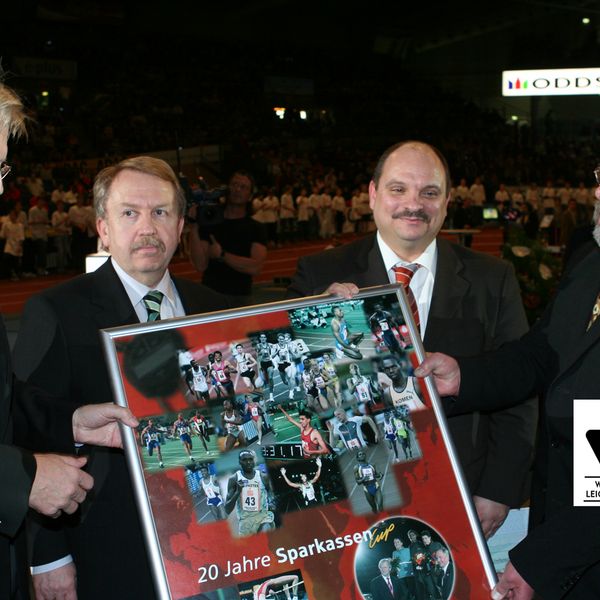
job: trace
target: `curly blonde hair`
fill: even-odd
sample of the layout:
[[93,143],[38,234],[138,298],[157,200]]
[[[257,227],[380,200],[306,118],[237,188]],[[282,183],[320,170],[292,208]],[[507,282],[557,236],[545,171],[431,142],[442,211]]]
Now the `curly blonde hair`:
[[14,90],[2,83],[2,72],[0,66],[0,131],[6,131],[9,137],[17,138],[27,135],[26,123],[28,119],[20,98]]

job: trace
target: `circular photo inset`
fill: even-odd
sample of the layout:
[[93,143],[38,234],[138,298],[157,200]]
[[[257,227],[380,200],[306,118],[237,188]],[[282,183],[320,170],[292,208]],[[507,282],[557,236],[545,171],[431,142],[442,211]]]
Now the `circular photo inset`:
[[414,598],[432,598],[446,600],[450,598],[454,583],[454,562],[447,543],[441,535],[427,523],[418,519],[398,516],[379,521],[370,528],[371,538],[358,546],[355,557],[355,579],[364,600],[406,600]]

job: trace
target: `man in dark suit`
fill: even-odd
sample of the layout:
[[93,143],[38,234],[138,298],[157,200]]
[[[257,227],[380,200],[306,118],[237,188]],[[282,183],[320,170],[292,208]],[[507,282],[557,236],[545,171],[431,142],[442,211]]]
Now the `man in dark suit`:
[[372,600],[403,600],[408,597],[406,592],[400,581],[391,571],[391,560],[388,558],[384,558],[379,561],[378,566],[381,574],[371,580],[369,589]]
[[450,559],[449,550],[445,547],[442,546],[433,552],[433,557],[437,563],[432,573],[434,582],[437,588],[439,597],[443,600],[449,600],[454,581],[454,566]]
[[[445,218],[450,188],[449,169],[443,156],[437,149],[419,142],[404,142],[391,147],[382,154],[369,187],[370,203],[379,232],[352,243],[299,260],[296,274],[289,289],[290,295],[303,296],[329,291],[343,295],[355,293],[358,288],[395,282],[393,266],[419,265],[410,283],[419,311],[421,331],[426,351],[444,351],[466,356],[497,348],[506,342],[520,337],[528,328],[514,271],[508,263],[436,238]],[[509,508],[519,506],[527,496],[527,483],[537,419],[537,404],[532,400],[522,406],[494,412],[487,411],[450,418],[449,425],[485,535],[490,537],[505,519]],[[332,286],[332,282],[349,282]]]
[[[494,591],[494,599],[499,600],[510,592],[513,599],[529,600],[535,591],[542,599],[582,600],[600,597],[600,511],[596,506],[577,507],[573,506],[573,399],[600,399],[599,367],[600,360],[600,250],[597,246],[565,274],[553,301],[527,335],[497,351],[479,357],[454,359],[436,352],[426,359],[418,370],[419,376],[433,375],[440,395],[449,397],[445,406],[452,414],[481,408],[483,404],[495,408],[520,401],[535,390],[544,398],[541,433],[535,459],[529,535],[509,553],[511,560]],[[596,204],[594,238],[600,246],[600,200]],[[590,429],[598,428],[598,423],[590,422]],[[596,189],[596,199],[600,198],[600,189]]]
[[[24,541],[23,521],[29,508],[51,517],[74,512],[86,496],[93,483],[92,477],[81,469],[86,463],[85,457],[61,456],[54,454],[36,454],[12,445],[13,435],[11,412],[13,400],[13,379],[9,346],[3,319],[0,315],[0,480],[3,484],[0,494],[0,599],[29,598]],[[116,428],[116,419],[134,426],[138,424],[128,410],[111,404],[94,407],[82,407],[68,415],[67,426],[71,427],[69,435],[78,442],[95,443],[102,442],[120,446],[120,437]],[[25,115],[21,101],[15,92],[3,84],[0,71],[0,195],[3,191],[2,179],[10,173],[10,167],[6,162],[9,138],[26,135]]]
[[[99,235],[112,256],[97,272],[81,276],[31,298],[26,306],[14,355],[16,377],[28,386],[15,413],[20,420],[21,441],[29,447],[44,450],[72,451],[73,441],[67,427],[66,416],[83,403],[100,403],[112,398],[110,380],[100,344],[99,329],[226,308],[226,302],[221,295],[189,281],[172,279],[168,271],[168,264],[177,246],[183,225],[185,200],[175,174],[164,161],[148,157],[136,157],[100,171],[94,183],[94,204]],[[85,447],[82,452],[89,454],[88,467],[96,482],[94,493],[78,514],[50,523],[37,523],[32,550],[33,580],[38,600],[56,598],[153,598],[155,594],[132,489],[123,452]]]

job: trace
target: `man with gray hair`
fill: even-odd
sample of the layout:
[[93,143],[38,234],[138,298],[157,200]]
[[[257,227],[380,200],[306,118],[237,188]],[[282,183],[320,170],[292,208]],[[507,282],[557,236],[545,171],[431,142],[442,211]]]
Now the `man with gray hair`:
[[[156,158],[142,156],[128,159],[100,171],[94,183],[94,203],[98,234],[112,257],[94,273],[83,275],[32,297],[26,305],[14,355],[16,376],[29,386],[16,411],[21,419],[21,442],[30,448],[68,452],[72,447],[72,437],[66,432],[64,415],[84,403],[99,403],[112,399],[110,380],[103,356],[99,333],[100,329],[227,308],[227,302],[223,296],[191,281],[172,278],[167,268],[179,241],[183,225],[184,198],[176,176],[168,164]],[[113,597],[116,589],[124,597],[152,599],[155,594],[132,489],[123,453],[97,448],[85,449],[89,457],[89,470],[96,480],[94,496],[77,515],[52,523],[40,522],[34,533],[32,551],[32,571],[37,600],[59,598],[93,600]]]
[[372,600],[404,600],[408,598],[408,593],[402,585],[399,579],[393,574],[391,566],[391,559],[387,558],[382,558],[377,565],[381,574],[372,579],[370,583],[370,592]]
[[[0,492],[0,598],[16,599],[29,597],[24,548],[23,522],[29,507],[48,517],[57,517],[62,513],[70,514],[75,512],[93,485],[93,478],[82,470],[86,463],[86,458],[65,455],[33,453],[12,445],[13,437],[11,410],[13,398],[13,380],[9,346],[3,321],[0,315],[0,480],[6,483]],[[104,404],[93,407],[81,407],[65,415],[65,427],[71,440],[83,443],[100,443],[116,446],[121,443],[116,424],[118,419],[131,426],[138,425],[129,410],[110,404]],[[26,135],[26,118],[22,103],[14,91],[2,83],[2,74],[0,70],[0,195],[3,191],[3,180],[12,170],[6,161],[9,139]],[[72,455],[74,446],[70,447],[68,454]]]

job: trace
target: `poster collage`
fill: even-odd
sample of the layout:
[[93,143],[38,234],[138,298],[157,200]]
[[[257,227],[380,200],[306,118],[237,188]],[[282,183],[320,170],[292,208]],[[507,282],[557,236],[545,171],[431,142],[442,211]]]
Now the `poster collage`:
[[[450,513],[439,508],[457,492],[442,444],[425,387],[413,374],[413,344],[395,293],[333,301],[233,319],[136,335],[115,343],[127,402],[140,421],[136,435],[137,460],[145,482],[172,599],[315,600],[328,598],[444,600],[454,596],[456,559],[451,538],[455,527],[434,526],[436,520],[428,515],[432,493],[419,500],[424,485],[435,491],[435,515],[443,526]],[[429,479],[440,469],[442,474],[432,489]],[[443,452],[445,461],[434,459]]]

